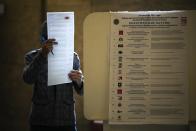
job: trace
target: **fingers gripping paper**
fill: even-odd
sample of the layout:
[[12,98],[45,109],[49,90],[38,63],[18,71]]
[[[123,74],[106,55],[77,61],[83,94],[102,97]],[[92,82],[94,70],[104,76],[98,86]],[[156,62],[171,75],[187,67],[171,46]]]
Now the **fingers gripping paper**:
[[73,64],[74,44],[74,13],[72,12],[48,12],[47,15],[47,24],[48,34],[48,38],[54,38],[58,43],[57,45],[53,45],[53,53],[49,53],[48,58],[48,86],[53,85],[55,85],[65,83],[70,83],[71,81],[68,76],[68,74],[73,68]]

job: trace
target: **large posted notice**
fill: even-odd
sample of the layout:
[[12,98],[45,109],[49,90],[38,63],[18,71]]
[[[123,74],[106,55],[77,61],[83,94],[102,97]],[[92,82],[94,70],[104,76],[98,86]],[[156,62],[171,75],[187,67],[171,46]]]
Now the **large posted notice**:
[[57,42],[57,44],[53,45],[53,49],[51,53],[49,53],[48,58],[48,86],[66,83],[72,82],[71,81],[68,76],[68,74],[73,68],[74,45],[74,13],[72,12],[48,12],[47,15],[47,24],[48,34],[48,38],[54,38]]
[[111,28],[110,51],[110,74],[109,119],[110,124],[188,124],[188,98],[187,93],[188,89],[187,80],[188,82],[187,71],[187,63],[186,59],[187,55],[187,41],[186,34],[187,32],[188,18],[184,12],[172,11],[153,11],[149,12],[111,13]]

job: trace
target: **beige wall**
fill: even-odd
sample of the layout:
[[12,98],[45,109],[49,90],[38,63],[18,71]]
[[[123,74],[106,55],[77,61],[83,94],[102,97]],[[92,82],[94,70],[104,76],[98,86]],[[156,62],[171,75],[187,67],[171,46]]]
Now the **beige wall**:
[[[0,40],[1,50],[0,61],[1,59],[0,70],[1,75],[0,84],[0,130],[4,131],[21,130],[19,131],[27,130],[27,119],[30,105],[32,90],[30,85],[24,84],[21,78],[21,74],[23,66],[23,57],[26,52],[31,49],[39,47],[39,35],[41,22],[44,17],[42,13],[45,10],[41,7],[46,7],[48,11],[75,11],[75,49],[80,56],[81,60],[81,64],[83,64],[83,31],[82,29],[84,20],[87,15],[93,12],[111,11],[124,10],[130,11],[143,10],[175,10],[196,9],[196,0],[17,0],[0,0],[0,3],[4,3],[6,7],[6,11],[4,15],[0,17]],[[77,100],[76,104],[79,128],[81,130],[88,131],[87,127],[88,121],[84,119],[83,112],[83,98],[76,95]],[[46,5],[41,5],[46,1]],[[95,25],[99,23],[95,23]]]
[[0,61],[0,117],[0,131],[7,131],[18,130],[22,131],[27,129],[27,120],[30,104],[31,90],[30,86],[24,84],[21,78],[21,74],[24,63],[23,59],[24,54],[29,50],[38,46],[38,40],[40,24],[40,10],[41,6],[39,1],[31,0],[16,0],[18,1],[10,0],[1,0],[0,3],[3,2],[5,5],[6,10],[4,15],[0,17],[0,46],[1,50]]

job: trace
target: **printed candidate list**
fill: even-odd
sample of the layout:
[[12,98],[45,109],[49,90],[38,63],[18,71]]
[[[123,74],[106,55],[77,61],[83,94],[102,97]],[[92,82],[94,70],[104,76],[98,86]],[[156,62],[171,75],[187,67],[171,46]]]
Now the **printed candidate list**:
[[154,11],[152,12],[141,12],[119,13],[111,13],[111,28],[110,51],[110,88],[109,111],[109,122],[112,124],[187,124],[188,120],[187,82],[187,67],[186,54],[187,44],[186,37],[188,21],[188,18],[184,12],[170,11],[169,12],[163,11],[158,12]]

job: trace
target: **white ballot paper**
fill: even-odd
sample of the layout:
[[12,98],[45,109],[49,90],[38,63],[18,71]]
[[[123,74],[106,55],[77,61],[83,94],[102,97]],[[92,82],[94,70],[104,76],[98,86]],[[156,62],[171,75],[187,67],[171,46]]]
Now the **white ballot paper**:
[[66,83],[70,83],[71,81],[68,76],[68,74],[73,68],[74,45],[74,12],[48,12],[47,15],[47,24],[48,34],[48,38],[54,38],[58,43],[58,44],[53,46],[53,51],[49,53],[48,58],[48,86]]

